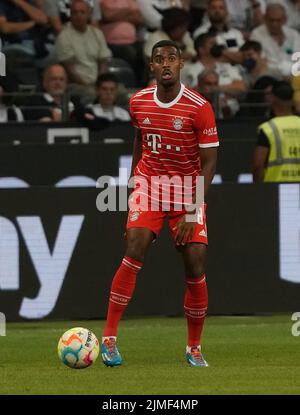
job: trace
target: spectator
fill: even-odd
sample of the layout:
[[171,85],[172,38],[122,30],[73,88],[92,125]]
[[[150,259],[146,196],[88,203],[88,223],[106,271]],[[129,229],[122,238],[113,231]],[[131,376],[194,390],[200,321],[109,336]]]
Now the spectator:
[[290,77],[293,63],[291,57],[293,53],[300,50],[300,34],[295,30],[285,26],[286,18],[285,8],[280,4],[274,4],[272,3],[267,6],[265,17],[265,24],[262,25],[253,30],[251,35],[251,39],[260,42],[264,53],[267,59],[268,67],[272,70],[277,69],[283,77]]
[[97,98],[94,104],[89,104],[84,108],[83,115],[86,124],[95,129],[98,125],[103,129],[103,119],[107,120],[111,122],[116,121],[130,121],[130,116],[128,112],[124,109],[116,105],[116,101],[118,93],[118,80],[112,73],[101,74],[97,83]]
[[270,106],[271,104],[271,93],[273,86],[277,81],[275,78],[268,75],[264,75],[257,80],[253,86],[253,87],[248,93],[245,99],[243,108],[239,112],[237,115],[241,117],[251,117],[270,118],[272,115]]
[[274,116],[270,121],[265,122],[259,126],[258,138],[253,160],[253,177],[255,182],[300,182],[300,159],[299,154],[300,132],[300,117],[293,114],[292,106],[293,102],[293,89],[287,81],[279,81],[272,87],[271,100],[271,105]]
[[285,9],[287,17],[287,20],[286,25],[291,28],[296,29],[294,30],[300,31],[300,0],[272,0],[272,3],[280,3]]
[[142,70],[143,61],[142,46],[137,37],[137,27],[143,23],[143,17],[136,1],[134,0],[101,0],[101,4],[103,16],[103,22],[101,26],[109,47],[112,51],[114,57],[122,59],[128,62],[135,71],[138,79]]
[[232,52],[236,52],[244,43],[244,38],[242,33],[238,30],[228,26],[228,11],[226,5],[225,0],[208,0],[207,11],[207,22],[201,25],[194,33],[194,39],[196,39],[200,34],[208,32],[212,32],[216,34],[216,40],[217,44],[225,47]]
[[163,15],[165,11],[171,8],[185,8],[188,12],[190,4],[190,0],[136,0],[139,6],[144,19],[144,23],[149,31],[154,31],[161,28],[161,23]]
[[178,8],[173,8],[165,11],[162,21],[162,29],[156,31],[151,34],[145,44],[144,51],[146,58],[150,59],[153,45],[157,42],[164,39],[168,40],[172,40],[176,42],[182,51],[182,55],[183,59],[187,61],[192,60],[196,56],[196,52],[193,45],[193,41],[188,32],[189,22],[189,16],[188,12],[182,9]]
[[59,61],[64,67],[68,75],[70,83],[70,92],[76,95],[87,95],[94,99],[95,95],[95,86],[98,76],[102,73],[106,71],[108,59],[111,57],[111,52],[108,48],[102,32],[88,23],[90,16],[90,6],[83,0],[74,0],[71,5],[71,21],[66,25],[57,38],[56,45],[57,54]]
[[261,77],[267,75],[280,78],[281,76],[280,72],[276,69],[269,68],[267,62],[266,58],[262,56],[262,47],[260,43],[252,40],[248,40],[240,49],[243,55],[243,62],[244,72],[243,77],[248,87],[252,88],[256,81]]
[[228,22],[230,26],[240,30],[244,35],[247,38],[250,31],[255,27],[263,23],[263,19],[265,8],[265,0],[225,0],[228,11]]
[[191,20],[190,28],[190,32],[192,33],[202,24],[203,18],[206,12],[206,6],[207,0],[190,0],[190,5],[189,9]]
[[2,33],[4,43],[3,52],[21,52],[35,58],[38,65],[42,66],[53,59],[53,45],[47,43],[47,17],[40,7],[38,0],[11,0],[0,2],[0,33]]
[[[70,7],[72,0],[43,0],[43,9],[47,16],[50,24],[55,34],[57,34],[61,32],[63,28],[63,25],[70,21],[70,17],[71,13]],[[102,0],[85,0],[89,5],[91,9],[91,24],[94,26],[99,28],[99,23],[102,17],[99,2]]]
[[239,71],[238,67],[222,61],[222,57],[216,58],[210,53],[216,42],[216,36],[212,33],[206,33],[198,36],[198,37],[195,41],[195,47],[198,57],[197,61],[193,63],[187,63],[183,69],[182,74],[183,82],[191,87],[196,87],[198,83],[198,75],[206,69],[215,71],[218,75],[219,81],[218,85],[220,91],[234,96],[238,96],[246,92],[247,88]]
[[24,119],[22,112],[19,108],[14,105],[8,105],[6,101],[5,92],[4,88],[0,85],[0,123],[4,123],[12,121],[22,122]]
[[[62,65],[55,64],[50,66],[44,71],[42,83],[43,85],[43,92],[30,98],[25,105],[29,108],[24,111],[26,120],[30,120],[44,122],[62,121],[63,105],[64,105],[63,98],[67,90],[68,81],[66,71]],[[74,105],[70,100],[68,103],[68,111],[70,115],[74,110]]]
[[219,76],[217,72],[211,69],[205,69],[198,77],[198,82],[197,91],[202,95],[213,105],[216,115],[218,119],[225,119],[233,117],[238,110],[239,109],[239,105],[237,100],[228,96],[228,95],[221,91],[219,81]]

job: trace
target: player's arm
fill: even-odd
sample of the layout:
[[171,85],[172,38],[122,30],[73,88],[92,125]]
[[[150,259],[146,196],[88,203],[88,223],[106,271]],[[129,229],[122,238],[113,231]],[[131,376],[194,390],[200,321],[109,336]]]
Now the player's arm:
[[218,147],[212,147],[208,148],[200,148],[200,155],[202,170],[201,169],[201,174],[204,178],[204,196],[206,197],[207,194],[210,186],[212,182],[216,169],[217,159],[217,155]]
[[[206,196],[214,176],[216,168],[218,143],[218,138],[214,114],[211,106],[207,102],[205,111],[201,110],[195,120],[195,128],[198,132],[199,145],[200,149],[201,169],[201,174],[204,178],[204,197]],[[196,217],[197,213],[195,208],[194,212],[189,212],[189,218],[185,217],[176,224],[177,231],[175,237],[176,244],[180,245],[184,245],[192,239],[197,221]],[[193,194],[193,201],[195,207],[197,195]],[[196,218],[190,220],[191,216]]]
[[[201,162],[202,167],[201,174],[204,178],[204,198],[207,194],[213,179],[216,170],[217,156],[217,151],[218,147],[211,147],[209,148],[200,148],[200,152]],[[192,239],[195,229],[196,221],[188,221],[184,219],[178,222],[176,226],[177,230],[175,238],[176,245],[184,245]],[[189,212],[189,215],[197,215],[196,208],[193,212]],[[193,204],[196,205],[196,194],[193,197]]]
[[134,170],[139,161],[140,161],[142,153],[142,136],[141,131],[139,128],[135,127],[135,132],[133,148],[133,153],[131,171],[130,178],[133,177],[134,173]]

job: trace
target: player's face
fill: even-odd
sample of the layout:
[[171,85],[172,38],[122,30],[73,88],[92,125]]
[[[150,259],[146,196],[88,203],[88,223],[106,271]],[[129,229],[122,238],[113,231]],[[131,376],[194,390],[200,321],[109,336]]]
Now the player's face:
[[180,79],[180,71],[183,66],[183,61],[180,56],[176,48],[172,46],[164,46],[166,47],[155,48],[150,65],[151,70],[153,73],[158,84],[165,86],[171,86],[177,83]]

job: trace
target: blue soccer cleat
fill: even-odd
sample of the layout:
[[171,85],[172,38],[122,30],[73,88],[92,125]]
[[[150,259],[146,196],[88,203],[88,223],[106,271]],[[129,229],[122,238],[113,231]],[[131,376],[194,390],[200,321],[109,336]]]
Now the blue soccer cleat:
[[117,348],[116,344],[116,340],[113,336],[109,338],[105,339],[101,346],[101,350],[103,363],[107,366],[111,367],[118,366],[122,365],[123,361],[123,360]]
[[187,347],[186,352],[186,359],[190,366],[195,367],[207,367],[209,366],[205,359],[204,358],[201,351],[201,346],[196,346],[192,347]]

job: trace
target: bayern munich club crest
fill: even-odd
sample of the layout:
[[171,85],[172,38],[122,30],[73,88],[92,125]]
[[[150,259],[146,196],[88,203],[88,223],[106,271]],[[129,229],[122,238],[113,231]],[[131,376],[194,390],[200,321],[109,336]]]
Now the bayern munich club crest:
[[181,130],[183,126],[183,120],[180,118],[175,118],[173,121],[173,126],[175,130]]
[[137,220],[139,216],[140,213],[137,211],[133,211],[135,212],[131,212],[129,216],[130,221],[132,222]]

